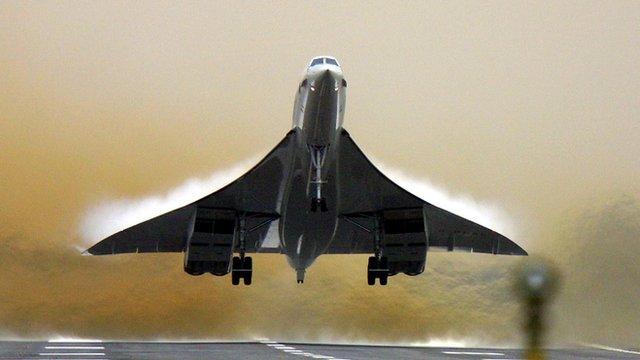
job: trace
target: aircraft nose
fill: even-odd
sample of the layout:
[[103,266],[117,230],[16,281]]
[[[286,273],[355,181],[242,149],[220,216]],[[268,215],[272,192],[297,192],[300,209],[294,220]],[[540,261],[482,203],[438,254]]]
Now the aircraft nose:
[[328,84],[332,82],[335,82],[335,75],[330,69],[326,69],[320,76],[319,78],[319,82]]
[[317,77],[315,82],[318,88],[332,89],[337,88],[339,82],[341,77],[339,73],[334,70],[330,69],[326,69],[321,72]]

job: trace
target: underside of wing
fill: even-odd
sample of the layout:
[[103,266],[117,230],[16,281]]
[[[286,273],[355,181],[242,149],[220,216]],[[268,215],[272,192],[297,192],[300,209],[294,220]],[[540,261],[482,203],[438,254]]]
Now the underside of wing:
[[209,258],[225,257],[236,248],[240,228],[245,231],[243,238],[246,252],[279,252],[279,243],[273,241],[273,229],[279,217],[280,207],[279,199],[284,187],[291,151],[295,131],[291,130],[272,151],[253,168],[236,180],[225,187],[199,200],[116,233],[89,248],[87,252],[93,255],[105,255],[127,253],[160,252],[188,252],[193,256],[201,253],[204,261]]
[[335,238],[327,253],[362,253],[375,254],[377,246],[381,246],[389,257],[390,264],[394,261],[398,262],[398,270],[411,274],[421,272],[427,250],[462,251],[511,255],[527,255],[522,248],[501,234],[435,206],[415,196],[394,183],[377,169],[367,158],[351,138],[347,131],[343,130],[341,134],[341,146],[339,158],[340,206],[340,217]]

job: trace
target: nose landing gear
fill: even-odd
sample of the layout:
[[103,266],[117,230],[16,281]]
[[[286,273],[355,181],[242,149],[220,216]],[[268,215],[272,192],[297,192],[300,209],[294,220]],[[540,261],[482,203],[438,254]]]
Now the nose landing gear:
[[319,208],[322,213],[327,211],[326,199],[322,195],[322,184],[327,182],[322,180],[322,169],[326,156],[326,146],[309,146],[311,158],[311,162],[315,175],[311,183],[315,185],[315,196],[311,200],[311,204],[310,208],[311,212],[316,212]]

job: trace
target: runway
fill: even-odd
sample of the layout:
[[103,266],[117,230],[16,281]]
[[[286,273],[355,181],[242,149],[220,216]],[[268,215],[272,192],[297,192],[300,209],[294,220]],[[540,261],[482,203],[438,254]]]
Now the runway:
[[[357,360],[374,359],[436,359],[453,360],[457,359],[470,360],[502,360],[523,359],[523,351],[516,349],[457,348],[374,346],[289,343],[272,341],[250,342],[223,342],[217,343],[189,342],[132,342],[70,341],[32,342],[0,342],[0,359],[58,360],[140,360],[151,359],[155,360],[196,359],[278,359],[282,360],[309,359]],[[549,359],[640,359],[640,351],[629,349],[619,349],[603,346],[548,351]]]

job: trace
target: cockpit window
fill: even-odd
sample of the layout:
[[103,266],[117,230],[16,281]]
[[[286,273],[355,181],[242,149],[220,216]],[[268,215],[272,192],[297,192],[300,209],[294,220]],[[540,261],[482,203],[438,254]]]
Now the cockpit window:
[[322,65],[323,63],[323,58],[315,58],[317,59],[313,59],[310,65],[311,66],[318,65]]
[[339,65],[335,59],[327,58],[326,59],[326,63],[329,64],[339,66]]

